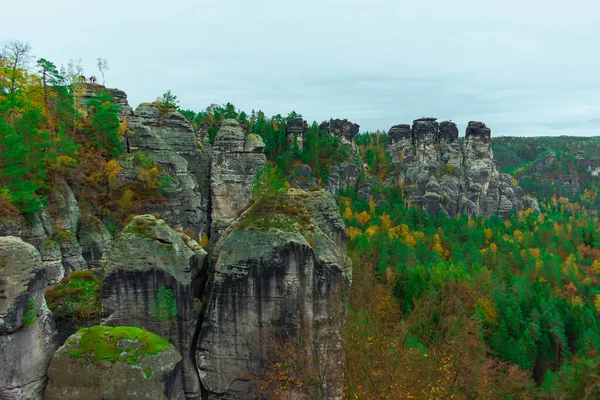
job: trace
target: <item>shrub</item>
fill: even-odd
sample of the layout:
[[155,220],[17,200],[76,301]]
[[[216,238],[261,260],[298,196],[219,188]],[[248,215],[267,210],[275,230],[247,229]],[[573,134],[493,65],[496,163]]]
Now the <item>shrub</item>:
[[176,319],[177,313],[176,301],[174,295],[173,291],[169,289],[162,285],[155,295],[155,300],[150,303],[151,311],[157,321],[161,322],[172,321]]
[[49,307],[56,318],[63,318],[72,319],[77,323],[87,320],[100,317],[102,313],[101,302],[101,292],[102,280],[94,275],[93,271],[87,270],[83,271],[72,272],[69,277],[65,278],[57,285],[47,290],[45,296]]

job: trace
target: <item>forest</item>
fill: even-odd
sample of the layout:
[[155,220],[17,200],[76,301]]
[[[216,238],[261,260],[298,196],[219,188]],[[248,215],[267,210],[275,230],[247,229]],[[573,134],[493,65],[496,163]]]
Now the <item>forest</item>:
[[[344,391],[350,399],[494,398],[587,399],[600,398],[600,233],[598,179],[583,168],[575,153],[583,149],[586,159],[600,159],[600,138],[526,138],[502,137],[493,139],[493,151],[501,171],[512,173],[525,192],[539,200],[540,211],[515,211],[508,219],[435,216],[405,203],[403,183],[396,181],[385,132],[361,133],[351,145],[320,129],[316,121],[310,124],[301,147],[296,136],[290,141],[285,131],[286,121],[302,116],[296,112],[268,117],[261,111],[241,112],[233,104],[213,105],[200,112],[179,108],[176,96],[169,91],[156,100],[161,107],[178,110],[198,130],[204,130],[212,144],[223,119],[236,118],[246,130],[262,137],[273,183],[264,190],[288,188],[298,180],[296,167],[308,164],[317,189],[327,186],[331,167],[351,158],[353,145],[362,167],[357,182],[368,181],[374,186],[368,199],[360,198],[355,188],[342,190],[335,197],[348,234],[347,253],[352,262],[353,276],[343,328]],[[76,64],[64,69],[43,58],[29,60],[30,49],[22,43],[0,56],[0,226],[13,218],[26,222],[46,206],[47,198],[64,180],[73,188],[84,214],[102,221],[114,236],[147,203],[163,201],[161,188],[169,184],[170,174],[140,152],[132,153],[141,183],[117,183],[114,177],[121,171],[117,161],[124,153],[123,138],[131,133],[119,119],[119,108],[108,91],[101,90],[94,96],[87,96]],[[306,386],[301,369],[274,363],[269,371],[272,387]],[[535,173],[578,179],[577,187],[563,185],[561,180],[541,181]],[[535,166],[553,151],[558,161],[537,171]],[[284,390],[272,391],[286,398]]]

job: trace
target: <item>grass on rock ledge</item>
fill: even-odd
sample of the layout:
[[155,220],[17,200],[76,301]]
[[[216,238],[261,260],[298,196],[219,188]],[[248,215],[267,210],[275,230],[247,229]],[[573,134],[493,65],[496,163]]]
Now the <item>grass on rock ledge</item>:
[[79,271],[72,272],[69,277],[65,278],[57,285],[48,289],[46,293],[46,301],[54,316],[58,318],[72,319],[76,322],[87,320],[100,317],[102,313],[101,302],[101,294],[102,280],[94,275],[92,270]]

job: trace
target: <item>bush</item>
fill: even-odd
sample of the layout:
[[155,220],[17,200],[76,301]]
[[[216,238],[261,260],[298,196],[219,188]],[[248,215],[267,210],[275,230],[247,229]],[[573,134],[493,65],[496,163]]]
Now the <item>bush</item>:
[[72,319],[77,323],[100,317],[102,313],[101,302],[101,292],[102,280],[94,275],[93,271],[87,270],[83,271],[72,272],[69,277],[65,278],[57,285],[48,289],[45,296],[49,307],[56,318]]

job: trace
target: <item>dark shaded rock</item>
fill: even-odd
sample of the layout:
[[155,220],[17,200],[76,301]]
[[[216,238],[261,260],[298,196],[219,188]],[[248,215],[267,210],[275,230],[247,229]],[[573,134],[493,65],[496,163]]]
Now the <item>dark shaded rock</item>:
[[346,119],[330,119],[330,122],[324,122],[319,125],[319,129],[328,132],[333,135],[344,139],[349,142],[353,142],[355,137],[359,132],[360,125],[351,122]]
[[294,138],[296,138],[299,148],[302,149],[306,134],[308,130],[308,124],[303,118],[299,117],[290,120],[285,123],[285,129],[288,140],[288,142],[290,149],[294,142]]
[[450,121],[442,121],[439,126],[439,138],[441,142],[453,142],[458,140],[458,129],[455,123]]
[[412,127],[408,124],[401,124],[392,126],[388,132],[388,144],[391,145],[397,143],[402,140],[410,140],[412,143]]
[[339,324],[344,302],[338,295],[349,275],[345,258],[345,230],[332,196],[326,192],[308,192],[292,189],[281,201],[298,210],[297,216],[280,213],[278,209],[265,215],[263,211],[275,208],[264,199],[253,204],[222,236],[215,250],[214,280],[211,298],[198,340],[197,361],[201,379],[209,399],[252,399],[256,397],[255,384],[271,361],[269,355],[276,338],[293,338],[299,334],[305,335],[329,367],[324,386],[327,399],[340,396],[341,382],[336,379],[340,372],[339,357],[334,350],[339,344]]
[[[136,216],[115,240],[111,249],[105,269],[102,290],[102,308],[107,317],[105,321],[106,325],[131,325],[141,327],[167,338],[183,356],[183,369],[182,378],[184,390],[187,398],[199,398],[201,391],[193,355],[195,343],[194,339],[202,308],[202,297],[207,277],[207,270],[205,264],[206,253],[199,244],[185,235],[174,231],[165,222],[150,215]],[[160,298],[159,292],[163,286],[173,297],[176,309],[166,315],[158,312],[156,303]]]

